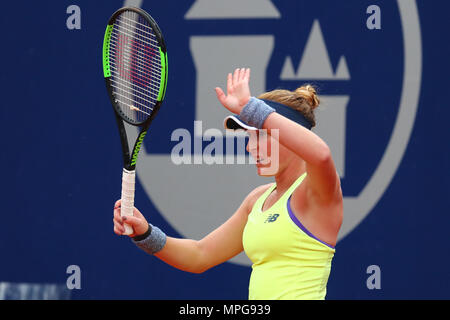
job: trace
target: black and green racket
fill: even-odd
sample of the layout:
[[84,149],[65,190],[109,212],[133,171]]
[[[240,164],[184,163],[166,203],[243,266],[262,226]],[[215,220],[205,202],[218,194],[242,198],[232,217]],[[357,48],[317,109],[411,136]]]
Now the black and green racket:
[[[121,209],[121,215],[133,215],[135,186],[135,171],[138,154],[148,129],[163,101],[165,94],[167,82],[167,52],[162,34],[155,20],[146,12],[140,8],[124,7],[115,12],[109,20],[104,37],[103,48],[103,69],[107,90],[113,107],[117,122],[122,146],[124,167],[122,180]],[[124,122],[141,128],[131,153]],[[132,234],[133,230],[131,226],[125,224],[125,234]]]

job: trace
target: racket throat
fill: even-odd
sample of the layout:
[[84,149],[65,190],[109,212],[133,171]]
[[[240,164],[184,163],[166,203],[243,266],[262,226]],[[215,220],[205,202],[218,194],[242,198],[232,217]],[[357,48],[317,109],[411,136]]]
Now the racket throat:
[[147,131],[142,131],[139,136],[136,142],[134,147],[133,152],[130,163],[130,167],[134,170],[137,161],[138,155]]

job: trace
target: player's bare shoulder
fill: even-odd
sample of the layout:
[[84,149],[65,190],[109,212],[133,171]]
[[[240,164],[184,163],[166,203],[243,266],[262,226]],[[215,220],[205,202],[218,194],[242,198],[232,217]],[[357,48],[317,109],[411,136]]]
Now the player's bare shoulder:
[[258,198],[269,188],[273,185],[273,183],[269,183],[269,184],[262,185],[257,187],[251,191],[245,199],[244,201],[247,213],[249,214]]

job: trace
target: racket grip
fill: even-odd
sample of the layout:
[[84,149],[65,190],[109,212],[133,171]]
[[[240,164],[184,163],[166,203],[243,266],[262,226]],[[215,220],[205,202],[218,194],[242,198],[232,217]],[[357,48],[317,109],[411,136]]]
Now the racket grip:
[[[122,183],[121,204],[121,216],[133,216],[134,205],[135,185],[135,170],[130,170],[123,169]],[[125,223],[124,225],[125,229],[125,233],[123,234],[129,235],[134,232],[133,228],[129,225]]]

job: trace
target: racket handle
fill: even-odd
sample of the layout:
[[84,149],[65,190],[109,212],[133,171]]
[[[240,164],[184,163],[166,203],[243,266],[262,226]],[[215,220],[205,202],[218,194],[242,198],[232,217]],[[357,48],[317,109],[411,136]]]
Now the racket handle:
[[[134,205],[135,185],[135,170],[128,171],[130,170],[123,169],[122,183],[121,204],[121,216],[133,216]],[[125,229],[125,233],[123,234],[129,235],[133,233],[133,228],[129,225],[125,223],[124,225]]]

